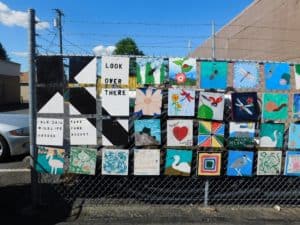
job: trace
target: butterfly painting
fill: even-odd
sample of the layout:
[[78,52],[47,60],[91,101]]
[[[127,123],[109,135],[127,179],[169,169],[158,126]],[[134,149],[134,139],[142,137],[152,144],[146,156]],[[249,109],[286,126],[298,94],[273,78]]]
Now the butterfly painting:
[[193,120],[168,120],[167,123],[167,145],[170,146],[192,146],[193,144]]
[[179,89],[171,88],[173,89],[168,89],[168,116],[194,116],[195,114],[195,91],[190,89]]
[[290,90],[290,68],[289,64],[285,63],[267,63],[264,65],[265,81],[266,89],[269,90]]
[[228,62],[201,62],[200,86],[200,88],[207,89],[225,89],[227,86]]
[[259,64],[251,62],[236,62],[235,61],[233,70],[234,72],[233,83],[233,87],[239,89],[254,89],[258,88],[259,84]]
[[284,120],[288,118],[288,94],[282,93],[264,93],[263,95],[262,118],[265,120]]
[[259,119],[259,107],[257,101],[257,94],[253,92],[246,92],[244,93],[232,93],[231,97],[232,101],[232,112],[233,120],[236,121],[255,121]]
[[199,102],[198,111],[197,117],[202,119],[219,120],[223,120],[224,106],[224,94],[219,93],[207,92],[200,92]]

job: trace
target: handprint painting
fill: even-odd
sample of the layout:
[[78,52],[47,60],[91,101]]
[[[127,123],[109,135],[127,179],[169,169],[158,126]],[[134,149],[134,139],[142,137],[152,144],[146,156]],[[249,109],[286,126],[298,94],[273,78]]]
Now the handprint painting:
[[170,58],[169,61],[169,76],[170,84],[173,85],[191,86],[195,86],[197,81],[196,63],[196,59],[192,58]]
[[105,175],[128,175],[128,164],[129,154],[129,150],[121,149],[103,149],[102,152],[102,174]]

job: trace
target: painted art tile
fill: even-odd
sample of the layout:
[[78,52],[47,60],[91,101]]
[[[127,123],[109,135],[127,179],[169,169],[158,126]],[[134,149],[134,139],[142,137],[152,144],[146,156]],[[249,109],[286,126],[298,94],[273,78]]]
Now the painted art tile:
[[286,154],[285,160],[285,164],[284,175],[289,176],[300,176],[300,151],[287,151]]
[[221,165],[221,153],[198,153],[198,175],[201,176],[218,176],[220,175]]
[[129,150],[123,149],[102,149],[102,175],[128,175],[129,157]]
[[202,119],[217,120],[223,120],[224,108],[224,94],[219,93],[207,92],[200,92],[199,101],[199,103],[197,117]]
[[258,151],[257,166],[257,175],[280,175],[281,171],[282,157],[282,152],[280,151]]
[[190,150],[181,150],[171,149],[167,149],[166,156],[165,171],[165,175],[169,175],[186,176],[190,176],[191,171],[192,155],[192,151]]
[[284,138],[284,131],[285,125],[280,123],[262,123],[260,129],[260,147],[280,148],[284,147],[283,146]]
[[38,154],[37,161],[35,165],[37,172],[44,173],[59,175],[64,173],[64,165],[65,161],[64,158],[65,150],[60,148],[56,148],[40,146],[37,146],[38,150]]
[[135,120],[134,123],[135,145],[138,146],[160,145],[161,143],[161,131],[160,120],[158,119],[144,119],[140,120]]
[[95,149],[80,147],[71,147],[70,154],[70,161],[69,168],[68,172],[78,174],[95,175],[97,156],[97,150]]
[[255,123],[242,123],[230,122],[229,127],[229,133],[228,146],[232,148],[252,148],[254,145],[255,127]]
[[193,146],[193,120],[168,120],[167,123],[167,146]]
[[136,95],[135,106],[134,110],[135,114],[142,116],[156,116],[161,114],[162,100],[162,92],[160,89],[148,88],[139,88],[141,89],[136,89]]
[[291,123],[289,128],[289,132],[288,147],[290,149],[300,149],[300,124],[292,123]]
[[300,64],[296,64],[294,67],[295,75],[295,88],[296,90],[300,90]]
[[196,63],[196,59],[192,58],[169,58],[169,75],[170,85],[174,85],[195,86],[197,81]]
[[293,95],[293,118],[296,119],[300,119],[300,93],[297,93]]
[[212,121],[199,121],[198,134],[198,145],[201,147],[208,147],[219,148],[224,147],[224,137],[225,127],[224,123]]
[[200,86],[200,88],[205,89],[226,89],[227,85],[228,66],[228,62],[201,62]]
[[111,89],[102,89],[101,96],[102,115],[109,116],[125,116],[123,117],[129,116],[129,100],[130,102],[129,93],[129,89],[109,88]]
[[129,123],[128,119],[115,119],[109,118],[111,119],[103,119],[102,122],[102,145],[105,146],[127,146],[129,142]]
[[48,118],[37,117],[36,132],[36,144],[39,145],[59,146],[63,146],[64,134],[63,130],[64,128],[64,120],[62,119]]
[[262,118],[265,120],[286,120],[288,117],[288,94],[278,93],[264,93],[263,96],[263,101]]
[[265,80],[266,90],[290,90],[290,68],[289,64],[285,63],[266,63],[264,66]]
[[239,151],[229,150],[228,155],[227,174],[229,176],[251,176],[252,174],[253,163],[254,157],[254,153],[250,151]]
[[134,152],[134,175],[150,176],[153,175],[160,175],[160,150],[158,149],[135,149]]
[[137,83],[143,85],[154,85],[163,84],[166,76],[167,74],[167,70],[168,62],[161,58],[147,57],[149,58],[137,58],[136,61],[136,69]]
[[254,62],[236,62],[235,61],[233,71],[234,69],[233,80],[233,87],[237,89],[257,89],[259,86],[259,64]]
[[253,92],[247,92],[243,93],[232,93],[231,97],[232,105],[232,116],[234,121],[257,121],[259,118],[259,106],[257,100],[257,93]]
[[168,92],[168,116],[194,116],[195,114],[195,91],[190,89],[169,89]]

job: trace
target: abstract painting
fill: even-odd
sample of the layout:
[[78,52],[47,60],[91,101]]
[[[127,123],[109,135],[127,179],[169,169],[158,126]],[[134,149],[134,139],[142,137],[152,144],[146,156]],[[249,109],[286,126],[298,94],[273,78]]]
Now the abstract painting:
[[262,118],[265,120],[284,120],[288,118],[288,94],[280,93],[264,93],[263,96],[263,101]]
[[257,175],[280,175],[281,171],[282,153],[281,151],[258,151],[257,166]]
[[93,114],[96,114],[96,88],[94,87],[88,87],[80,88],[76,87],[74,88],[69,88],[69,111],[70,115]]
[[233,87],[239,89],[257,89],[259,86],[259,64],[258,64],[254,62],[235,62],[234,65],[233,72],[234,70],[233,79]]
[[129,155],[129,150],[123,149],[102,149],[102,174],[105,175],[128,175]]
[[161,131],[160,120],[158,119],[143,119],[141,120],[135,120],[134,123],[135,145],[138,146],[156,145],[160,145],[161,143]]
[[242,123],[230,122],[229,127],[229,133],[228,146],[232,148],[252,148],[254,145],[255,127],[255,123]]
[[227,86],[228,65],[228,63],[226,62],[201,62],[200,84],[200,88],[205,89],[225,89]]
[[257,93],[253,92],[247,92],[243,93],[233,93],[231,94],[232,108],[232,116],[234,121],[257,121],[259,118],[259,108],[257,100]]
[[221,165],[221,153],[198,153],[198,175],[203,176],[218,176],[220,175]]
[[284,175],[289,176],[300,176],[300,151],[287,151],[286,154],[285,160],[285,164]]
[[129,100],[130,102],[129,93],[129,89],[128,89],[109,88],[111,89],[102,89],[101,96],[102,115],[109,116],[129,116]]
[[146,176],[153,175],[160,175],[160,150],[158,149],[135,149],[134,152],[134,175],[144,175],[142,176],[148,175]]
[[149,58],[137,58],[136,61],[136,69],[137,83],[143,85],[153,85],[162,84],[164,81],[167,74],[166,69],[167,71],[167,63],[169,63],[162,58],[147,57]]
[[134,112],[138,115],[141,116],[156,116],[161,114],[162,100],[162,92],[160,89],[146,88],[142,88],[140,89],[136,89],[136,96]]
[[193,146],[193,120],[168,120],[167,123],[167,146]]
[[300,94],[298,93],[296,94],[294,94],[293,99],[293,118],[296,119],[300,119]]
[[229,150],[228,155],[227,174],[229,176],[251,176],[252,174],[253,163],[254,153],[250,151],[241,151]]
[[300,124],[292,123],[291,123],[289,127],[289,131],[288,148],[291,149],[300,149]]
[[284,135],[284,131],[285,125],[280,123],[262,123],[260,129],[260,147],[279,148],[283,147]]
[[187,89],[169,89],[168,92],[168,116],[194,116],[195,114],[195,90]]
[[295,75],[295,89],[298,90],[300,89],[300,64],[296,64],[294,67]]
[[64,165],[65,161],[64,158],[65,150],[60,148],[56,148],[40,146],[37,146],[38,150],[38,154],[37,161],[35,165],[37,172],[43,173],[47,173],[57,175],[63,174],[64,172]]
[[289,90],[290,88],[290,69],[289,64],[285,63],[267,63],[264,65],[265,81],[266,90]]
[[197,80],[196,63],[196,59],[192,58],[169,58],[169,76],[170,84],[173,85],[194,86],[196,85]]
[[200,92],[199,101],[199,103],[197,117],[202,119],[217,120],[223,120],[224,106],[224,94],[219,93],[207,92]]
[[219,122],[205,121],[199,121],[198,134],[198,145],[201,147],[208,147],[219,148],[224,147],[224,137],[225,127],[224,123]]
[[95,175],[96,164],[97,158],[97,150],[95,149],[80,147],[71,147],[70,154],[70,161],[69,168],[68,172],[71,173],[82,174],[91,175]]
[[181,150],[171,149],[167,149],[166,157],[165,170],[165,175],[174,175],[185,176],[189,176],[191,172],[192,154],[192,150]]

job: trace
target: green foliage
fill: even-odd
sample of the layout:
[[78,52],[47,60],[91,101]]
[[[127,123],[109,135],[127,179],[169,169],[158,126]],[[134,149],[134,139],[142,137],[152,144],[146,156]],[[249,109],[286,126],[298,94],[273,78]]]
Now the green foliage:
[[[182,68],[182,72],[186,73],[192,70],[193,66],[192,66],[185,64],[184,64]],[[188,66],[185,66],[186,65]]]
[[122,39],[116,43],[116,50],[114,52],[115,55],[143,55],[145,54],[141,51],[139,49],[135,42],[132,38],[126,38]]
[[7,60],[8,62],[9,58],[4,47],[3,47],[1,43],[0,44],[0,59],[3,60]]

